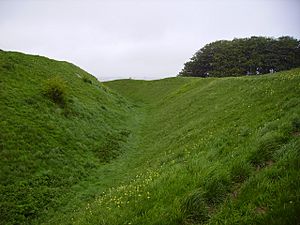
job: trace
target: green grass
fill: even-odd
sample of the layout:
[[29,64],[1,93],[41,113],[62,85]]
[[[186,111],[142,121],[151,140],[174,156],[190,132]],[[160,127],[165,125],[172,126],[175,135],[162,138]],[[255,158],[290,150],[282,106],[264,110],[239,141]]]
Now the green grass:
[[[70,188],[96,173],[98,167],[114,158],[122,152],[123,146],[130,134],[127,123],[132,106],[122,97],[110,91],[89,74],[77,67],[67,62],[60,62],[37,56],[32,56],[11,52],[0,52],[1,118],[1,187],[0,224],[13,224],[26,223],[31,224],[33,219],[45,214],[50,209],[54,210],[60,207],[64,198],[72,192]],[[88,78],[91,82],[86,82],[83,78]]]
[[[300,146],[300,68],[271,75],[230,78],[171,78],[155,81],[118,80],[101,84],[91,76],[73,65],[44,58],[13,53],[0,52],[1,100],[1,224],[214,224],[297,224],[299,220],[300,204],[299,154]],[[48,79],[64,79],[63,98],[65,105],[44,94]]]

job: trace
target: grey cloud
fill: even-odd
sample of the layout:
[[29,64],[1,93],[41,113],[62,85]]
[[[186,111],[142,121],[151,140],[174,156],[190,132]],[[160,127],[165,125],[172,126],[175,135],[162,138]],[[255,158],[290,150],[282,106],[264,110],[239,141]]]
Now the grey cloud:
[[289,35],[299,38],[300,33],[298,21],[300,21],[300,3],[295,0],[255,0],[251,1],[241,0],[201,0],[197,1],[189,0],[182,1],[158,0],[151,1],[141,0],[84,1],[16,0],[6,1],[0,0],[0,48],[6,50],[14,50],[43,55],[57,59],[71,61],[96,76],[101,80],[132,77],[138,79],[156,79],[171,76],[175,76],[193,53],[207,43],[221,39],[231,39],[235,37],[247,37],[253,35],[274,36]]

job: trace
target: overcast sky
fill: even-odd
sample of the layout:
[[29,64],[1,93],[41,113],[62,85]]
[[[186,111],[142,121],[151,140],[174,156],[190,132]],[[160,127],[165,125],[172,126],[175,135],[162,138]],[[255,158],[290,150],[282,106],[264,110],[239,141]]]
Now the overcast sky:
[[199,49],[208,43],[216,40],[255,36],[265,36],[276,37],[287,35],[300,39],[300,0],[172,0],[81,0],[0,0],[0,49],[42,55],[52,58],[72,62],[95,76],[100,80],[107,80],[123,78],[146,79],[158,79],[164,77],[176,76],[182,68],[184,63]]

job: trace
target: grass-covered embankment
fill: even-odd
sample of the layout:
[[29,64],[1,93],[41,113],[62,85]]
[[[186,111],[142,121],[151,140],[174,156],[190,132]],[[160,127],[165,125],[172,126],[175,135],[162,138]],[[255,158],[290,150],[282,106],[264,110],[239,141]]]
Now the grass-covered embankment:
[[[6,129],[1,134],[1,204],[2,224],[20,223],[25,224],[201,224],[296,224],[299,220],[300,202],[299,156],[300,142],[300,69],[268,75],[230,78],[172,78],[154,81],[121,80],[100,84],[91,77],[82,78],[85,73],[70,64],[11,53],[2,53],[1,58],[10,56],[16,66],[1,63],[1,107],[1,128]],[[61,100],[48,94],[52,82],[46,81],[55,73],[55,79],[63,79],[68,92]],[[17,125],[26,123],[32,134]],[[54,147],[47,148],[49,141]]]
[[299,157],[300,143],[299,137],[300,125],[300,69],[270,75],[219,79],[174,78],[157,81],[134,81],[128,80],[109,82],[107,85],[135,102],[142,101],[148,112],[147,123],[144,128],[139,149],[140,158],[143,162],[140,171],[152,171],[149,176],[142,172],[144,177],[108,192],[95,201],[84,214],[84,219],[108,218],[104,223],[119,224],[126,222],[133,224],[194,224],[198,223],[219,224],[296,224],[299,220],[300,201]]
[[136,176],[131,180],[115,186],[97,195],[94,201],[87,203],[86,207],[68,215],[63,221],[70,219],[75,224],[242,224],[297,224],[299,217],[299,163],[300,91],[299,87],[300,71],[298,69],[273,75],[219,79],[171,78],[158,81],[143,81],[125,80],[109,82],[106,85],[140,105],[144,121],[135,139],[136,147],[131,149],[110,165],[113,169],[119,167]]
[[0,224],[15,224],[26,223],[31,224],[32,220],[53,210],[55,211],[72,196],[71,188],[95,174],[99,166],[119,155],[130,133],[127,123],[128,117],[132,107],[124,98],[112,92],[104,86],[88,73],[69,63],[56,61],[43,57],[26,55],[20,53],[0,51],[0,85],[1,117],[0,122],[1,126],[0,137],[1,141],[0,148],[1,162],[0,207]]

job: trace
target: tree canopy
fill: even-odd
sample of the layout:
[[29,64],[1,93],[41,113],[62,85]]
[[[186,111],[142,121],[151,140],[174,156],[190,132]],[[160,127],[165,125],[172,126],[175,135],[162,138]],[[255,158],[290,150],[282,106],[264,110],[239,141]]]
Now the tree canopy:
[[236,76],[256,74],[263,74],[277,71],[286,70],[300,66],[300,40],[287,36],[277,38],[261,37],[254,36],[250,38],[245,38],[233,39],[232,41],[224,40],[215,41],[206,45],[195,53],[189,61],[185,63],[183,68],[179,75],[180,76],[207,77],[208,76],[217,77]]

